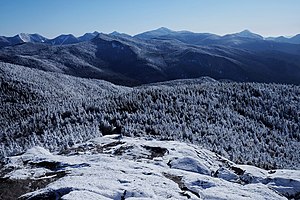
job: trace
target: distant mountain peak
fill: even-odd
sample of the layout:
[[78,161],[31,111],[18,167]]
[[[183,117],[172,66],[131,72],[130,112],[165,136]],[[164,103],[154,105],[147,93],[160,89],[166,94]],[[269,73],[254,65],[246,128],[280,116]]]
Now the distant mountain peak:
[[151,30],[144,33],[153,33],[166,34],[172,33],[176,32],[172,30],[165,27],[160,27],[160,28],[153,30]]
[[110,33],[109,34],[109,35],[114,36],[120,36],[124,34],[125,35],[124,33],[116,32],[118,31],[114,31]]
[[14,37],[17,38],[21,41],[26,43],[30,42],[35,43],[41,43],[45,41],[46,39],[46,38],[36,33],[32,34],[24,33],[20,33]]
[[31,38],[30,40],[30,35],[25,33],[19,33],[17,36],[24,42],[30,42]]
[[79,37],[78,38],[79,41],[88,41],[96,37],[99,33],[100,32],[95,31],[91,33],[86,33],[83,35]]
[[[215,34],[207,33],[197,33],[185,30],[179,31],[172,30],[166,27],[161,27],[156,29],[147,31],[136,35],[129,35],[125,33],[121,32],[114,31],[106,35],[112,36],[112,38],[134,38],[150,40],[150,39],[161,40],[175,40],[189,44],[203,45],[212,44],[240,45],[250,41],[259,40],[263,40],[276,42],[281,43],[300,44],[300,34],[292,36],[264,37],[251,31],[248,28],[240,32],[225,35],[221,36]],[[81,42],[90,41],[96,37],[100,34],[97,30],[93,32],[88,32],[81,36],[77,37],[71,34],[63,34],[50,39],[36,33],[33,34],[29,33],[20,33],[16,35],[10,37],[4,36],[0,36],[0,48],[2,47],[25,43],[43,43],[52,45],[56,45],[73,44]],[[107,39],[109,38],[106,36],[101,36]]]
[[25,33],[19,33],[18,36],[29,36],[29,34]]
[[100,33],[97,31],[96,31],[89,33],[89,32],[84,34],[83,36],[88,35],[98,35]]
[[160,27],[160,28],[153,30],[152,30],[138,34],[133,37],[142,38],[148,38],[148,39],[157,37],[167,35],[174,33],[176,33],[176,32],[165,27]]
[[247,29],[244,30],[238,33],[232,34],[229,35],[234,36],[235,36],[247,38],[258,39],[263,39],[263,37],[261,35],[254,33]]
[[59,36],[57,37],[76,37],[72,34],[63,34]]
[[172,32],[174,32],[170,29],[165,27],[161,27],[155,30],[161,31]]
[[109,34],[111,35],[115,35],[122,34],[116,31],[114,31]]
[[52,44],[53,45],[57,45],[72,44],[79,42],[78,38],[77,38],[72,34],[63,34],[61,35],[60,35],[55,38],[48,41],[48,43]]
[[131,37],[133,36],[123,33],[119,33],[121,32],[114,31],[114,32],[107,34],[111,36],[124,37],[128,37],[126,38]]
[[300,38],[300,34],[296,34],[298,35],[293,36],[291,39]]
[[244,30],[239,33],[246,34],[252,34],[254,33],[247,29]]
[[149,32],[155,32],[163,34],[168,34],[176,32],[172,30],[165,27],[161,27],[155,30]]

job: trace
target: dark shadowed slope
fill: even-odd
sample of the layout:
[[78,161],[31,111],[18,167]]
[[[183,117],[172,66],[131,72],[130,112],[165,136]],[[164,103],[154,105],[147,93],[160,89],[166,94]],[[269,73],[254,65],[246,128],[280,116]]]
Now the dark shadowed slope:
[[[300,84],[300,52],[300,45],[281,43],[283,44],[263,40],[250,38],[250,42],[236,43],[230,41],[230,45],[221,44],[215,45],[193,45],[185,43],[181,41],[168,38],[164,39],[147,39],[147,40],[125,36],[121,34],[112,34],[110,35],[101,34],[89,41],[70,45],[54,46],[43,44],[26,43],[20,45],[3,48],[0,51],[0,61],[23,65],[28,67],[63,73],[79,77],[103,79],[114,83],[126,85],[136,85],[183,78],[195,78],[203,76],[209,76],[216,79],[228,79],[241,82],[250,81]],[[179,34],[189,34],[187,33],[176,33]]]

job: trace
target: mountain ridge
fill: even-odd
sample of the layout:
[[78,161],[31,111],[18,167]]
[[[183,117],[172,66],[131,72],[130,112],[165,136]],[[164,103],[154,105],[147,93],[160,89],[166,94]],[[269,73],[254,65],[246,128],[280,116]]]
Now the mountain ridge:
[[55,199],[139,199],[283,199],[300,199],[300,44],[267,40],[247,30],[238,33],[222,36],[206,33],[195,33],[187,31],[173,31],[164,27],[133,36],[117,32],[107,34],[95,32],[76,37],[71,34],[65,34],[49,40],[37,34],[19,34],[13,38],[0,37],[0,67],[0,199],[12,200]]
[[[199,33],[183,30],[185,31],[175,31],[165,27],[160,27],[160,28],[133,35],[125,34],[127,33],[119,33],[115,31],[109,34],[112,35],[121,35],[131,37],[146,39],[170,35],[191,35],[197,38],[196,36],[201,37],[199,36],[205,37],[209,37],[206,39],[211,39],[216,40],[228,37],[228,36],[232,37],[236,36],[239,37],[256,39],[260,39],[268,41],[273,41],[283,43],[300,44],[300,33],[290,38],[287,38],[283,36],[275,37],[264,37],[258,34],[252,32],[247,29],[237,33],[232,33],[223,35],[223,36],[211,33]],[[65,34],[59,35],[51,39],[45,37],[36,33],[35,34],[21,33],[11,37],[0,36],[0,47],[15,45],[23,42],[44,43],[52,44],[53,45],[72,44],[93,39],[99,32],[95,31],[90,33],[88,32],[80,36],[76,37],[71,34]],[[67,35],[73,39],[71,41],[64,43],[58,40]],[[26,39],[25,41],[21,39],[22,35],[31,39]]]
[[[220,41],[220,43],[213,43],[211,35],[195,34],[190,35],[190,33],[180,33],[178,38],[176,33],[171,38],[170,35],[159,37],[152,39],[142,39],[121,34],[112,34],[94,33],[98,34],[90,40],[66,45],[60,45],[67,41],[69,37],[74,38],[68,35],[60,39],[59,45],[52,45],[40,43],[23,43],[18,45],[5,47],[0,49],[0,61],[27,66],[28,67],[42,69],[46,71],[54,71],[79,77],[103,79],[118,84],[122,84],[131,86],[177,79],[184,78],[195,78],[205,76],[209,76],[215,79],[227,79],[240,82],[255,82],[299,84],[300,76],[300,45],[267,41],[259,39],[226,36],[225,38],[220,38],[214,41]],[[72,43],[72,39],[68,41]]]

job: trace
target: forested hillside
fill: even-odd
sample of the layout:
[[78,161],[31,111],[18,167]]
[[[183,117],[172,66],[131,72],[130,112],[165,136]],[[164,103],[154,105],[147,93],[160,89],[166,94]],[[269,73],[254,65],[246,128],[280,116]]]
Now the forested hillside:
[[165,140],[176,140],[187,141],[205,147],[226,157],[238,163],[253,164],[267,169],[276,168],[300,168],[300,122],[300,86],[288,85],[249,83],[228,83],[215,81],[211,79],[178,81],[148,85],[132,88],[117,86],[104,81],[78,78],[60,74],[47,72],[10,64],[0,63],[0,70],[0,98],[1,103],[0,110],[1,114],[0,125],[0,145],[1,156],[17,154],[35,145],[43,146],[52,150],[61,150],[74,144],[99,136],[117,133],[129,136],[136,136],[154,138]]
[[89,79],[82,79],[57,73],[42,72],[44,71],[4,63],[0,63],[0,96],[1,100],[0,109],[0,134],[1,156],[19,153],[30,146],[39,145],[45,146],[53,150],[64,148],[77,142],[81,142],[93,137],[101,135],[98,128],[98,121],[93,120],[96,116],[88,105],[93,104],[101,105],[105,97],[132,90],[128,88],[114,85],[105,81]]

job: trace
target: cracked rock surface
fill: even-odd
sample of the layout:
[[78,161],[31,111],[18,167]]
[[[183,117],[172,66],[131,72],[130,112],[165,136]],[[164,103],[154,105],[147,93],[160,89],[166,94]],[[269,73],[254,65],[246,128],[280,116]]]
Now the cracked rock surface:
[[296,170],[275,170],[269,171],[247,165],[238,165],[220,156],[201,147],[180,142],[172,141],[160,141],[135,138],[121,137],[117,135],[110,135],[91,140],[85,143],[74,146],[62,152],[51,153],[46,149],[39,147],[35,147],[20,155],[6,158],[2,165],[0,184],[0,199],[20,199],[24,200],[47,199],[81,200],[96,199],[118,199],[122,200],[147,199],[242,199],[299,199],[300,189],[300,172]]

